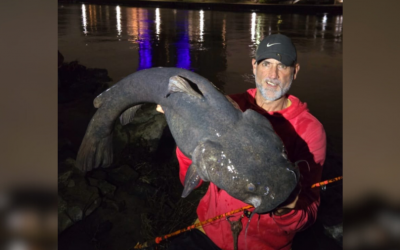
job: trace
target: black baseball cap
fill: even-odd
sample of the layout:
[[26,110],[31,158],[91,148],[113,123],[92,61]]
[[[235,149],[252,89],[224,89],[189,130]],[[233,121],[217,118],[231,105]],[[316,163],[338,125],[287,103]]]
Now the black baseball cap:
[[257,63],[265,59],[270,58],[276,59],[282,63],[287,66],[293,66],[297,59],[297,54],[296,49],[290,38],[284,35],[280,34],[273,34],[266,37],[262,40],[258,46],[256,53],[256,59]]

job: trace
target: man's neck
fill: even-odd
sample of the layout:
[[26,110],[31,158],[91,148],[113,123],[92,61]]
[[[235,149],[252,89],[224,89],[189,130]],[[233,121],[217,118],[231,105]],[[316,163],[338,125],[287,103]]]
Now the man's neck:
[[285,109],[288,105],[288,99],[285,95],[279,99],[274,101],[269,101],[263,98],[260,92],[257,90],[255,98],[256,100],[256,104],[263,109],[269,112],[279,111]]

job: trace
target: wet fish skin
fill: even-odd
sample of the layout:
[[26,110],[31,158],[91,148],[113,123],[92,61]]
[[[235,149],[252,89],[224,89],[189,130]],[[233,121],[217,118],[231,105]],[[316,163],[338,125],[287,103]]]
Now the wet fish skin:
[[115,122],[123,113],[133,112],[132,107],[145,103],[159,103],[163,108],[166,119],[177,145],[186,156],[192,159],[193,163],[189,168],[185,181],[185,185],[182,197],[186,197],[197,185],[201,179],[212,182],[235,198],[252,205],[256,207],[255,211],[259,213],[269,212],[285,201],[297,184],[299,171],[286,157],[283,144],[266,118],[252,110],[242,112],[234,107],[226,97],[216,89],[214,85],[205,78],[193,72],[177,68],[151,68],[131,74],[98,96],[94,101],[94,106],[99,108],[90,122],[78,153],[77,162],[77,167],[85,172],[97,167],[108,167],[112,162],[112,134]]

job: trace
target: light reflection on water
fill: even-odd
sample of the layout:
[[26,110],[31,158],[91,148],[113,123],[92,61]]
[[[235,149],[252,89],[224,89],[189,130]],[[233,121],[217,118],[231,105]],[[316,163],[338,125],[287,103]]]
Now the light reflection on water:
[[234,12],[156,8],[142,8],[122,6],[82,4],[83,5],[66,5],[59,9],[59,49],[67,61],[77,60],[87,67],[106,68],[114,83],[135,71],[151,67],[180,67],[195,71],[208,79],[227,94],[242,92],[254,86],[251,67],[251,56],[256,46],[263,37],[270,34],[280,32],[291,37],[297,48],[301,70],[290,92],[306,102],[310,109],[324,125],[327,131],[331,133],[341,148],[342,120],[342,35],[343,19],[342,15],[271,14],[259,12]]
[[156,16],[155,20],[156,24],[156,32],[157,38],[159,41],[160,29],[160,25],[161,21],[160,16],[160,12],[159,8],[156,8]]
[[199,31],[200,37],[199,42],[203,42],[204,25],[204,11],[202,10],[199,11],[200,16],[199,25]]
[[121,11],[119,6],[116,6],[116,14],[117,26],[118,36],[120,36],[122,31],[121,26]]
[[85,4],[82,4],[82,20],[83,32],[86,36],[87,34],[87,21],[86,12],[86,8]]

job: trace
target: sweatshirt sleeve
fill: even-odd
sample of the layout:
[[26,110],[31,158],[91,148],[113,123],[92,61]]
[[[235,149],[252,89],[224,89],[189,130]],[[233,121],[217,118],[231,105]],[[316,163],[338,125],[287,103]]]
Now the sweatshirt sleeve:
[[287,232],[297,232],[305,229],[310,226],[316,221],[318,209],[320,202],[319,189],[315,188],[311,190],[311,185],[321,181],[322,167],[324,163],[326,154],[326,136],[323,126],[316,120],[310,125],[308,123],[308,129],[301,136],[305,143],[304,146],[297,148],[295,154],[293,162],[300,161],[298,165],[302,176],[300,181],[301,191],[295,208],[287,214],[280,216],[273,215],[275,221],[281,228]]
[[[185,177],[188,170],[192,162],[191,159],[190,159],[183,154],[177,146],[176,150],[176,154],[179,164],[179,177],[182,184],[184,185]],[[203,182],[203,180],[200,180],[200,182],[198,186],[196,187],[199,187]]]

